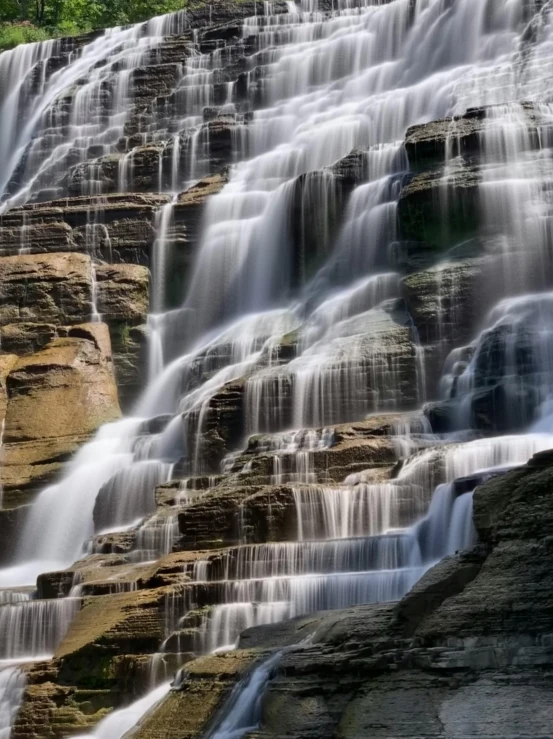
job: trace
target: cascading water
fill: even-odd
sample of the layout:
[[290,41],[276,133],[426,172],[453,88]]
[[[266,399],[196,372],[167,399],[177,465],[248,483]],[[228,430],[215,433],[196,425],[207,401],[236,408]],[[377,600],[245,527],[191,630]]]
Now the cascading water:
[[[235,548],[197,563],[185,597],[175,601],[162,650],[180,651],[188,613],[204,609],[195,650],[210,651],[232,645],[243,628],[311,611],[400,598],[441,556],[472,544],[471,493],[479,480],[553,446],[549,418],[553,402],[549,278],[551,231],[549,206],[550,150],[551,28],[547,5],[535,0],[394,0],[340,5],[328,12],[291,5],[243,20],[243,43],[249,47],[248,70],[237,84],[229,83],[220,113],[234,121],[232,165],[227,186],[208,200],[190,286],[181,307],[165,312],[171,236],[179,191],[209,171],[204,109],[214,104],[218,76],[229,60],[224,49],[191,53],[177,66],[172,101],[154,102],[143,112],[139,144],[127,141],[125,125],[133,105],[133,76],[169,35],[182,34],[188,24],[185,12],[105,33],[78,50],[60,69],[49,71],[44,62],[59,51],[57,41],[25,47],[0,55],[2,210],[68,195],[103,195],[102,160],[118,153],[117,188],[132,189],[139,161],[134,150],[147,143],[159,158],[155,189],[171,194],[158,213],[153,278],[149,383],[133,417],[104,427],[69,463],[64,476],[40,494],[29,510],[9,567],[0,572],[0,659],[36,659],[52,653],[77,609],[76,597],[52,601],[18,598],[18,586],[33,586],[39,573],[66,568],[86,553],[91,536],[130,528],[136,533],[131,558],[140,563],[168,553],[178,540],[177,513],[203,493],[191,487],[165,513],[157,511],[154,488],[172,478],[216,475],[208,435],[213,399],[232,383],[243,383],[242,420],[222,472],[254,475],[255,463],[239,453],[248,435],[263,433],[256,450],[270,459],[267,484],[292,486],[297,528],[286,541],[252,544],[243,525]],[[490,105],[481,139],[483,161],[477,189],[485,229],[496,236],[486,279],[486,299],[496,304],[471,347],[454,347],[442,321],[436,331],[446,363],[441,388],[454,408],[448,434],[432,435],[423,422],[415,433],[399,424],[394,434],[398,456],[411,456],[394,479],[376,480],[359,470],[337,483],[320,472],[313,459],[335,446],[333,426],[377,413],[414,410],[430,395],[425,349],[404,301],[397,229],[398,200],[409,175],[403,140],[408,126],[460,114],[477,105]],[[25,685],[16,667],[0,670],[0,736],[7,738]],[[168,690],[164,685],[125,712],[104,719],[93,736],[117,739]],[[355,149],[362,149],[361,182],[349,193],[342,189],[336,163]],[[102,198],[92,201],[85,235],[87,253],[97,257],[97,239],[105,240]],[[458,159],[453,139],[441,181],[441,206],[447,210]],[[492,397],[492,421],[483,429],[476,399]],[[539,120],[528,135],[528,100],[540,98]],[[231,736],[251,719],[223,724],[214,736]],[[538,13],[542,22],[529,47],[524,29]],[[534,423],[533,433],[475,439],[477,433],[522,432]],[[455,255],[446,254],[438,269],[444,270]],[[91,320],[101,319],[93,299]],[[15,126],[15,109],[25,125]]]
[[13,723],[17,713],[22,698],[26,683],[25,677],[17,667],[8,667],[0,668],[0,735],[1,739],[9,739]]
[[255,668],[252,673],[245,678],[236,686],[228,700],[228,704],[224,709],[224,713],[218,724],[208,735],[209,739],[239,739],[257,727],[261,717],[261,702],[265,690],[274,670],[283,654],[277,653]]
[[122,739],[140,720],[150,710],[168,693],[170,687],[170,683],[163,683],[142,698],[136,701],[126,708],[116,711],[109,715],[99,723],[92,734],[88,734],[75,737],[75,739]]

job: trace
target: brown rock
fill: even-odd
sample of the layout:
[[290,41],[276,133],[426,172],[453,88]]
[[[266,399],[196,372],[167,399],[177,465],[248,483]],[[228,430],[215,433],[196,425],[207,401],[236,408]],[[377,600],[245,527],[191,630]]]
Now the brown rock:
[[245,673],[256,656],[254,652],[242,651],[204,657],[188,664],[184,676],[180,691],[171,692],[155,711],[142,720],[135,735],[136,739],[191,739],[202,735],[217,714],[217,709],[231,692],[232,688]]
[[17,321],[53,322],[62,324],[85,320],[91,312],[91,258],[82,254],[67,253],[46,255],[30,254],[0,258],[0,323],[5,324]]
[[102,264],[95,267],[97,286],[97,308],[99,313],[109,319],[110,323],[115,320],[125,320],[129,322],[144,323],[148,312],[148,296],[149,274],[147,268],[139,265],[129,264]]
[[22,247],[30,254],[74,251],[88,254],[90,247],[90,217],[97,223],[95,237],[95,256],[110,262],[131,262],[148,264],[150,250],[154,237],[153,224],[157,210],[170,199],[166,194],[117,194],[101,196],[82,196],[49,201],[17,208],[0,215],[0,254],[18,256]]
[[18,356],[34,353],[42,348],[57,336],[57,327],[51,323],[19,322],[0,326],[0,344],[5,351],[12,352]]
[[26,225],[22,216],[14,218],[10,214],[0,217],[0,256],[17,254],[23,248],[32,253],[65,252],[73,249],[71,227],[66,223],[56,221]]
[[13,354],[1,354],[0,357],[0,424],[3,425],[7,407],[7,389],[6,385],[7,377],[17,361],[17,356]]
[[120,413],[113,373],[108,328],[103,324],[85,324],[67,329],[67,336],[54,339],[42,350],[17,360],[7,378],[8,403],[6,417],[1,479],[5,490],[13,492],[34,489],[42,481],[58,471],[61,463],[102,424],[118,417]]
[[19,358],[8,377],[7,383],[9,399],[6,417],[5,439],[6,443],[91,434],[101,424],[118,417],[119,413],[116,388],[113,379],[112,362],[109,350],[110,342],[107,326],[99,324],[91,327],[84,325],[81,338],[76,335],[55,339],[42,350],[30,356]]
[[131,264],[102,264],[96,266],[97,292],[97,309],[109,326],[112,344],[115,373],[122,408],[126,410],[131,406],[146,382],[146,326],[149,298],[149,273],[147,267]]

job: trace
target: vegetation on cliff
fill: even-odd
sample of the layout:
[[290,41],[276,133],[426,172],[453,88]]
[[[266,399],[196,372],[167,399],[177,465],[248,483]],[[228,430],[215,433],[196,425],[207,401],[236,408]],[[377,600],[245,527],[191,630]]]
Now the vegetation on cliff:
[[90,32],[97,29],[140,22],[157,15],[175,11],[186,7],[186,0],[111,0],[47,0],[1,0],[0,5],[0,51],[11,49],[20,44],[45,40],[49,38]]

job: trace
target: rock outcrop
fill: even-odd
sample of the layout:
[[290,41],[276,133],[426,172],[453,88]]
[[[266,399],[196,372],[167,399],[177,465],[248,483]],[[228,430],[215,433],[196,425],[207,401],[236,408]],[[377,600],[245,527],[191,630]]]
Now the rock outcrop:
[[37,351],[14,359],[6,378],[7,406],[5,416],[0,477],[4,495],[4,505],[25,503],[27,494],[35,492],[60,471],[63,465],[82,443],[88,439],[100,425],[118,418],[120,414],[108,329],[104,324],[81,324],[57,329],[59,335]]
[[[553,477],[553,460],[550,452],[537,455],[525,467],[489,481],[476,490],[474,519],[481,541],[476,550],[446,559],[430,571],[399,604],[359,607],[329,614],[318,614],[276,626],[260,627],[244,632],[235,658],[249,661],[265,659],[267,653],[295,643],[299,645],[283,653],[263,699],[262,721],[254,736],[273,737],[307,737],[422,736],[426,737],[469,736],[476,715],[480,735],[546,737],[551,718],[546,697],[550,689],[552,656],[550,631],[552,614],[548,542],[552,533],[552,510],[548,493]],[[219,690],[218,675],[210,677],[200,660],[187,668],[178,689],[145,723],[138,735],[190,739],[203,736],[208,718],[200,711],[185,729],[171,725],[171,717],[212,683]],[[215,657],[218,670],[226,681],[223,658]],[[307,646],[298,644],[310,634]],[[218,703],[229,694],[228,686]]]
[[19,322],[64,324],[84,321],[92,312],[91,267],[91,259],[80,254],[66,253],[68,254],[22,255],[1,258],[0,263],[0,323],[4,325]]
[[71,252],[0,256],[0,280],[2,284],[0,299],[0,340],[3,351],[23,356],[36,351],[53,339],[64,335],[67,326],[101,318],[109,326],[114,356],[115,371],[122,400],[126,406],[135,397],[144,380],[145,323],[148,310],[148,273],[145,267],[132,264],[96,264],[89,255]]

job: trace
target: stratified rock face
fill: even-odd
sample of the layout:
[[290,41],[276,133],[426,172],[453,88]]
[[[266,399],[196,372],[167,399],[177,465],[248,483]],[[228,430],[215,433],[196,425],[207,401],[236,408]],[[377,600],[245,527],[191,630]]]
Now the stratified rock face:
[[[419,248],[432,250],[435,256],[481,233],[483,228],[501,230],[505,223],[496,220],[499,214],[488,211],[482,206],[481,190],[486,166],[498,164],[497,153],[488,139],[493,135],[490,123],[494,110],[493,106],[489,108],[469,109],[464,115],[412,127],[406,133],[405,148],[413,174],[401,193],[398,203],[398,221],[400,238],[419,243]],[[520,105],[521,114],[525,116],[525,145],[529,151],[540,149],[540,141],[550,125],[532,103]],[[540,169],[540,163],[536,160],[536,167]]]
[[148,254],[154,238],[153,223],[156,209],[168,199],[165,195],[114,194],[103,197],[85,196],[51,201],[32,206],[12,209],[0,216],[1,254],[10,255],[21,253],[45,253],[73,251],[86,252],[90,249],[92,239],[95,254],[110,261],[148,264]]
[[160,708],[141,722],[136,737],[142,739],[191,739],[202,735],[212,725],[218,709],[240,678],[244,677],[257,655],[241,651],[203,657],[187,665],[183,684],[185,692],[171,692]]
[[144,385],[147,366],[146,353],[147,339],[145,321],[148,312],[149,274],[145,267],[133,264],[99,264],[94,269],[96,284],[96,309],[104,321],[108,324],[111,338],[115,375],[121,406],[128,410]]
[[401,234],[404,239],[422,242],[438,250],[445,245],[452,246],[476,234],[481,225],[479,210],[479,187],[482,178],[477,167],[457,161],[451,164],[447,179],[441,171],[425,171],[415,176],[402,192],[398,205],[398,211],[401,227]]
[[488,553],[478,577],[456,597],[445,601],[442,608],[423,621],[417,632],[426,640],[443,641],[450,634],[467,644],[473,639],[490,637],[490,647],[514,639],[515,663],[531,665],[551,663],[550,634],[553,613],[549,561],[551,555],[550,538],[553,531],[553,513],[550,503],[550,492],[553,475],[553,456],[550,450],[537,455],[524,467],[494,478],[476,490],[474,497],[474,521],[481,540]]
[[35,439],[57,437],[75,434],[89,435],[100,424],[116,416],[117,398],[113,380],[108,334],[105,326],[100,323],[68,328],[67,337],[56,339],[39,352],[19,359],[12,369],[7,380],[9,400],[6,418],[4,439],[7,444]]
[[409,275],[403,280],[403,285],[407,307],[417,329],[420,340],[424,344],[444,342],[446,346],[459,346],[471,339],[482,314],[482,306],[479,302],[479,279],[483,273],[485,260],[476,258],[445,262],[436,267]]
[[[317,615],[278,626],[262,626],[243,633],[240,647],[273,650],[301,641],[311,633],[309,643],[283,653],[263,699],[259,736],[268,737],[383,737],[465,737],[477,714],[479,736],[547,737],[552,716],[547,696],[551,688],[551,637],[552,609],[549,541],[553,532],[552,509],[549,492],[553,478],[552,452],[538,454],[526,467],[497,477],[476,490],[474,518],[482,543],[472,552],[447,558],[428,572],[400,603],[382,606],[360,607],[327,615]],[[176,704],[182,706],[217,678],[195,668],[188,670],[180,689],[149,720],[148,727],[157,726],[155,736],[201,738],[205,722],[200,713],[195,727],[182,734],[170,727]],[[235,653],[247,659],[249,651]]]
[[117,265],[101,264],[94,269],[97,282],[97,309],[100,315],[109,317],[110,321],[125,320],[131,323],[141,321],[148,310],[148,273],[142,266],[125,264]]
[[143,328],[148,310],[148,272],[145,267],[133,264],[95,265],[90,256],[79,253],[24,254],[0,258],[0,337],[3,350],[22,356],[36,351],[56,337],[63,336],[67,325],[90,320],[94,313],[99,313],[109,326],[113,348],[115,369],[122,400],[127,405],[143,384],[144,352],[145,337]]
[[0,323],[31,322],[58,323],[65,324],[84,320],[92,311],[91,292],[91,258],[78,254],[69,254],[25,255],[0,258]]
[[21,495],[35,491],[60,470],[63,463],[102,424],[118,418],[120,413],[114,376],[108,328],[103,324],[82,324],[63,329],[63,335],[50,341],[46,346],[35,353],[20,357],[14,361],[5,381],[7,397],[2,453],[1,479],[6,502],[17,503]]
[[8,401],[7,386],[7,378],[11,370],[18,361],[17,355],[13,354],[0,354],[0,419],[4,424]]
[[[57,335],[57,327],[87,321],[96,310],[110,327],[116,376],[122,408],[129,410],[147,379],[147,318],[150,288],[148,270],[163,247],[171,257],[166,267],[165,295],[169,305],[180,305],[195,253],[204,204],[207,198],[221,189],[227,180],[224,170],[206,177],[180,196],[172,211],[172,217],[164,236],[163,243],[159,242],[160,209],[171,200],[168,195],[153,192],[105,194],[101,197],[80,195],[12,209],[0,215],[0,261],[1,289],[0,330],[2,349],[20,355],[35,351]],[[144,172],[148,172],[151,180],[138,189],[157,190],[158,161],[143,161]]]
[[248,428],[262,431],[281,430],[293,427],[316,427],[325,423],[336,424],[352,419],[360,419],[368,413],[416,406],[421,388],[418,361],[411,320],[400,301],[392,300],[340,322],[319,341],[313,343],[299,356],[286,363],[287,356],[293,352],[294,337],[290,335],[284,337],[278,348],[283,364],[270,363],[269,368],[254,372],[247,380],[245,391]]
[[[468,158],[472,157],[479,158],[482,153],[483,136],[489,127],[488,108],[470,108],[462,115],[413,126],[407,130],[405,141],[405,148],[413,171],[428,168],[433,165],[439,165],[447,159],[458,157]],[[527,126],[525,132],[531,147],[539,147],[540,127],[549,123],[538,108],[531,103],[521,103],[521,110],[525,112]]]

